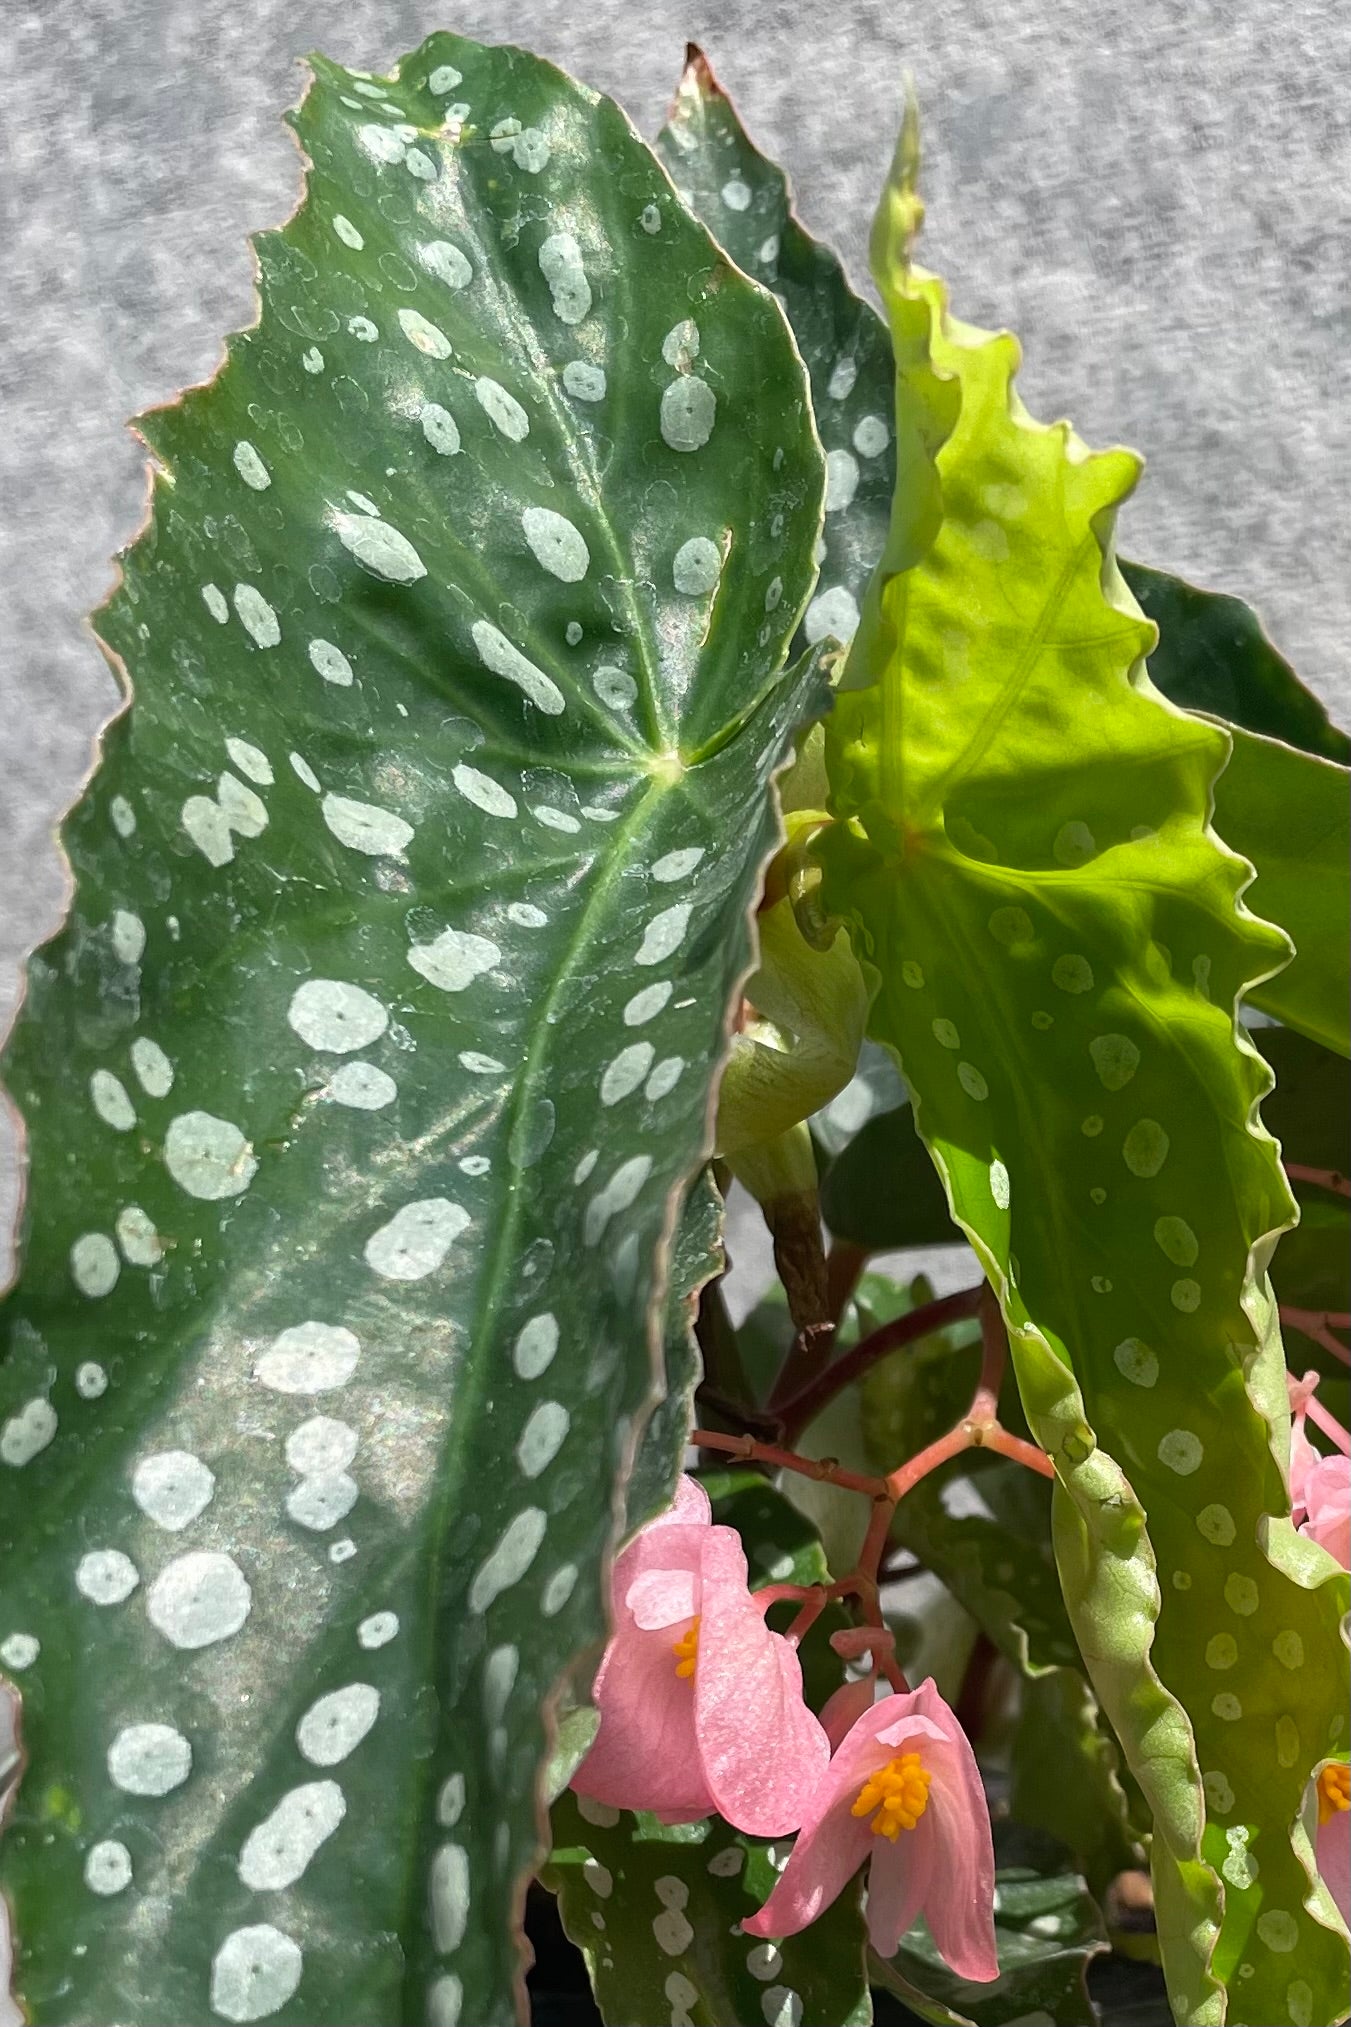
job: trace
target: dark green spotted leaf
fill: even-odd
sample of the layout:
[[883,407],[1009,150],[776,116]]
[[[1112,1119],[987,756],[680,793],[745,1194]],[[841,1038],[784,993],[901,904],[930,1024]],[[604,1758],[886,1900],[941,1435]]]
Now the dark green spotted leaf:
[[1249,993],[1252,1003],[1346,1055],[1351,1054],[1348,1007],[1351,990],[1351,789],[1351,738],[1334,724],[1268,640],[1255,613],[1239,599],[1203,591],[1143,566],[1127,564],[1122,573],[1160,632],[1149,658],[1150,676],[1173,702],[1227,720],[1233,739],[1233,756],[1215,784],[1215,827],[1226,843],[1252,861],[1259,876],[1247,904],[1286,930],[1295,943],[1295,960]]
[[944,1193],[907,1103],[871,1117],[836,1157],[824,1179],[821,1191],[822,1215],[832,1235],[871,1251],[960,1243],[962,1235],[953,1224]]
[[30,1131],[23,1277],[0,1319],[0,1530],[8,1556],[0,1653],[23,1686],[27,1764],[1,1858],[18,1937],[16,1983],[33,2022],[503,2023],[515,2018],[517,1889],[535,1856],[545,1700],[571,1658],[603,1635],[601,1573],[635,1436],[657,1391],[666,1255],[679,1197],[709,1147],[710,1086],[751,949],[747,913],[776,834],[768,787],[820,685],[781,663],[811,588],[824,478],[802,371],[777,304],[727,264],[616,107],[523,53],[438,35],[384,78],[320,61],[295,126],[310,167],[302,208],[258,245],[262,311],[213,382],[142,424],[158,462],[151,519],[98,626],[137,693],[64,837],[76,880],[69,923],[35,960],[6,1075]]
[[873,2015],[864,1970],[864,1937],[857,1890],[847,1891],[805,1932],[776,1944],[745,1937],[738,1924],[762,1906],[776,1880],[771,1847],[713,1820],[666,1828],[650,1816],[622,1812],[567,1793],[552,1810],[554,1846],[545,1881],[557,1894],[566,1931],[584,1954],[606,2027],[783,2027],[868,2027]]
[[1241,599],[1204,590],[1166,573],[1123,559],[1120,570],[1141,608],[1159,629],[1159,640],[1149,657],[1151,678],[1172,701],[1329,760],[1351,764],[1351,735],[1331,722],[1323,705],[1302,683],[1268,637],[1256,612]]
[[1264,1119],[1279,1141],[1300,1209],[1300,1224],[1283,1237],[1272,1266],[1272,1279],[1283,1312],[1290,1365],[1297,1371],[1313,1366],[1322,1372],[1321,1400],[1345,1424],[1351,1411],[1351,1379],[1344,1359],[1297,1328],[1291,1312],[1351,1314],[1351,1202],[1308,1174],[1351,1176],[1351,1064],[1294,1030],[1269,1027],[1260,1031],[1261,1046],[1276,1075],[1276,1086],[1262,1107]]
[[668,1267],[665,1333],[665,1382],[663,1396],[648,1418],[625,1490],[627,1534],[671,1505],[693,1422],[694,1391],[702,1370],[693,1326],[701,1288],[724,1269],[722,1200],[709,1168],[695,1179],[681,1207]]
[[810,643],[828,636],[847,643],[857,624],[865,589],[886,539],[895,469],[892,412],[892,360],[888,332],[873,307],[853,293],[837,255],[806,232],[792,210],[786,176],[753,146],[702,53],[692,47],[667,123],[656,145],[679,192],[737,264],[780,296],[811,379],[818,427],[826,453],[827,485],[819,587],[804,617],[804,639]]
[[823,844],[826,906],[843,915],[878,986],[869,1031],[894,1048],[950,1199],[1001,1300],[1026,1415],[1060,1477],[1052,1521],[1061,1585],[1090,1677],[1151,1807],[1159,1938],[1178,2022],[1222,2019],[1231,1991],[1249,2019],[1301,2018],[1325,2027],[1344,2003],[1348,1951],[1326,1891],[1313,1890],[1301,1813],[1311,1770],[1345,1733],[1347,1576],[1291,1529],[1279,1456],[1288,1436],[1284,1365],[1264,1266],[1293,1209],[1272,1141],[1253,1121],[1270,1077],[1233,1022],[1243,991],[1283,962],[1283,938],[1236,905],[1248,872],[1208,830],[1211,788],[1229,752],[1223,730],[1162,706],[1143,678],[1153,635],[1112,564],[1111,519],[1138,474],[1128,453],[1090,454],[1065,427],[1037,427],[1012,392],[1018,347],[951,321],[941,286],[907,261],[917,211],[908,134],[874,237],[878,282],[895,317],[901,438],[934,446],[930,474],[907,472],[898,496],[899,536],[869,601],[826,732],[837,824]]
[[938,1955],[922,1924],[909,1932],[895,1958],[886,1963],[869,1952],[873,1978],[917,2009],[916,1994],[929,2002],[920,2016],[945,2027],[1006,2027],[1012,2022],[1050,2020],[1057,2027],[1094,2027],[1097,2018],[1084,1982],[1089,1963],[1108,1947],[1098,1911],[1079,1875],[1033,1864],[1011,1862],[1011,1847],[1032,1842],[1013,1829],[997,1835],[995,1926],[1001,1976],[992,1984],[976,1985],[955,1978]]

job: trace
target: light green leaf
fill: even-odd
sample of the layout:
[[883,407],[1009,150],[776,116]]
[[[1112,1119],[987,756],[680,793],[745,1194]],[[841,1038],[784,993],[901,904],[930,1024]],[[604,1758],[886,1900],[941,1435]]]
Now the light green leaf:
[[[1262,1271],[1292,1207],[1270,1139],[1251,1122],[1268,1073],[1233,1024],[1239,994],[1282,962],[1282,940],[1238,905],[1247,870],[1206,831],[1210,786],[1227,754],[1224,733],[1159,705],[1142,667],[1152,636],[1111,563],[1111,516],[1138,469],[1126,452],[1090,455],[1067,429],[1034,426],[1010,388],[1018,348],[949,320],[940,286],[905,260],[915,216],[909,135],[899,177],[884,195],[875,242],[879,279],[904,344],[900,430],[933,443],[943,522],[913,569],[883,569],[828,729],[828,764],[841,823],[828,839],[826,900],[843,914],[878,982],[870,1032],[897,1049],[920,1127],[1004,1308],[1027,1417],[1061,1474],[1054,1523],[1061,1580],[1091,1678],[1153,1809],[1156,1895],[1164,1959],[1178,2021],[1220,2022],[1231,1982],[1247,2018],[1330,2021],[1345,1997],[1347,1944],[1327,1895],[1313,1893],[1300,1814],[1309,1773],[1345,1726],[1344,1573],[1292,1533],[1279,1461],[1287,1441],[1283,1363]],[[913,363],[917,317],[943,400]],[[911,550],[918,521],[910,499],[899,502]]]
[[786,177],[750,141],[701,52],[692,48],[668,121],[656,144],[679,192],[739,267],[779,294],[810,375],[817,422],[827,459],[827,491],[819,586],[804,618],[804,638],[810,642],[829,636],[846,643],[853,635],[869,578],[886,541],[895,469],[891,347],[886,328],[872,307],[853,293],[836,254],[805,231],[792,211]]
[[848,1889],[807,1931],[776,1944],[744,1936],[737,1925],[763,1904],[776,1880],[769,1847],[715,1819],[665,1828],[653,1816],[623,1813],[567,1793],[553,1808],[554,1848],[545,1881],[558,1895],[564,1926],[585,1957],[606,2027],[673,2021],[687,2027],[866,2027],[873,2014],[864,1971],[864,1941],[858,1891]]
[[437,35],[384,79],[320,61],[295,127],[312,169],[295,218],[259,243],[262,309],[215,381],[142,425],[159,462],[152,517],[99,628],[138,692],[65,836],[77,884],[69,925],[35,961],[6,1073],[31,1132],[24,1277],[3,1313],[0,1499],[8,1554],[2,1650],[22,1674],[27,1767],[0,1857],[18,1934],[17,1982],[31,2020],[505,2023],[515,2018],[517,1886],[534,1859],[545,1703],[568,1660],[603,1633],[600,1575],[635,1437],[657,1391],[660,1303],[677,1200],[707,1150],[710,1085],[751,948],[747,914],[776,834],[767,786],[820,685],[780,665],[811,586],[824,477],[801,369],[777,305],[725,263],[617,108],[524,53]]

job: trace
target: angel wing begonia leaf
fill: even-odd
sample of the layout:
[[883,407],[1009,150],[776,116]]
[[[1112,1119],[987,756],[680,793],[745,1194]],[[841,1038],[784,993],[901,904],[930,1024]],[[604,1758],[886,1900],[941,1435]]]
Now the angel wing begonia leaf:
[[1240,905],[1250,870],[1207,829],[1210,788],[1228,752],[1225,733],[1160,701],[1142,667],[1153,637],[1113,566],[1111,518],[1138,473],[1129,453],[1090,454],[1067,429],[1035,426],[1012,391],[1017,345],[951,321],[940,285],[908,263],[916,209],[908,136],[874,236],[878,281],[895,318],[898,357],[899,435],[935,444],[927,524],[914,518],[921,480],[897,488],[911,568],[882,567],[826,736],[838,824],[823,847],[827,893],[878,981],[870,1032],[893,1045],[951,1201],[1001,1299],[1028,1419],[1060,1473],[1054,1525],[1061,1581],[1090,1674],[1154,1813],[1154,1869],[1161,1944],[1179,2021],[1265,2016],[1329,2023],[1345,2000],[1346,1941],[1299,1824],[1308,1776],[1345,1728],[1344,1574],[1293,1536],[1281,1468],[1288,1435],[1283,1368],[1264,1266],[1293,1205],[1256,1109],[1270,1076],[1234,1022],[1239,995],[1286,960],[1285,940]]
[[777,304],[726,262],[615,105],[526,54],[440,34],[382,78],[321,61],[294,125],[310,165],[303,205],[258,244],[262,309],[213,382],[141,425],[158,461],[150,519],[98,628],[137,692],[64,836],[76,882],[69,923],[35,960],[5,1074],[29,1129],[23,1277],[0,1315],[0,1509],[8,1563],[0,1653],[23,1687],[27,1764],[0,1858],[16,1929],[16,1986],[34,2023],[512,2021],[519,1886],[535,1856],[546,1700],[566,1663],[604,1633],[601,1573],[637,1431],[658,1389],[661,1302],[675,1204],[709,1148],[710,1087],[751,950],[748,912],[777,833],[768,784],[821,691],[809,665],[782,667],[811,587],[825,476],[801,367]]

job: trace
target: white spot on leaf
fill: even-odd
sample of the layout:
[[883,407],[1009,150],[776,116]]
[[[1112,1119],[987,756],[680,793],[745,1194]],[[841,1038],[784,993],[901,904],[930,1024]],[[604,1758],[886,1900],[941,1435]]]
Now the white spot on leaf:
[[386,1279],[405,1282],[423,1279],[441,1266],[455,1238],[472,1222],[461,1206],[441,1197],[416,1201],[403,1207],[365,1243],[364,1256],[372,1270]]
[[250,1185],[259,1164],[244,1133],[232,1123],[202,1111],[192,1111],[173,1118],[166,1133],[164,1150],[166,1166],[175,1183],[188,1195],[204,1201],[218,1201],[242,1194]]
[[282,1394],[296,1395],[328,1391],[345,1385],[355,1370],[362,1350],[357,1336],[346,1327],[310,1320],[283,1330],[258,1360],[253,1375],[266,1387]]

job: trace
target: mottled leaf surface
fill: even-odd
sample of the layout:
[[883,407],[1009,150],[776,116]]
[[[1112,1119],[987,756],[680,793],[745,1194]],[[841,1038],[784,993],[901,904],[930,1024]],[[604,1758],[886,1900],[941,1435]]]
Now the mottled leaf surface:
[[672,1503],[693,1421],[695,1389],[701,1376],[701,1362],[693,1328],[700,1290],[725,1269],[723,1202],[709,1169],[704,1169],[691,1186],[681,1206],[670,1258],[665,1321],[665,1388],[663,1396],[648,1418],[625,1489],[626,1533],[631,1533]]
[[826,513],[821,545],[819,585],[804,618],[804,638],[811,643],[828,636],[847,643],[858,622],[865,589],[886,539],[895,467],[891,348],[886,328],[872,306],[853,293],[837,255],[806,232],[793,211],[786,175],[754,147],[702,53],[693,49],[657,147],[681,195],[740,267],[780,295],[809,374],[827,468]]
[[534,1853],[543,1702],[568,1659],[604,1632],[600,1577],[624,1467],[657,1382],[667,1231],[708,1142],[710,1083],[751,946],[746,916],[775,835],[767,784],[816,694],[811,675],[779,671],[811,586],[824,478],[802,372],[777,304],[725,262],[617,108],[525,54],[438,35],[384,79],[319,62],[295,127],[311,165],[305,202],[283,231],[258,241],[263,307],[214,382],[142,425],[158,461],[152,516],[98,625],[137,691],[65,836],[77,883],[69,925],[35,960],[6,1075],[30,1128],[23,1281],[5,1308],[0,1487],[8,1565],[0,1652],[23,1683],[28,1764],[2,1855],[24,2001],[34,2022],[500,2023],[514,2018],[514,1896]]
[[897,501],[914,567],[882,570],[874,618],[857,636],[826,742],[840,824],[828,839],[826,901],[844,914],[879,982],[870,1032],[893,1045],[953,1205],[1002,1301],[1027,1416],[1061,1476],[1054,1519],[1060,1575],[1086,1665],[1154,1812],[1154,1864],[1161,1943],[1179,2021],[1219,2021],[1232,1987],[1247,2018],[1331,2020],[1345,2000],[1346,1944],[1327,1896],[1311,1893],[1308,1844],[1297,1822],[1311,1770],[1345,1732],[1344,1573],[1292,1534],[1280,1464],[1287,1438],[1283,1360],[1262,1270],[1292,1207],[1271,1140],[1252,1122],[1269,1074],[1233,1022],[1240,993],[1283,961],[1282,939],[1238,905],[1248,872],[1206,829],[1211,785],[1228,752],[1224,732],[1161,706],[1142,667],[1153,638],[1111,562],[1111,517],[1138,469],[1126,452],[1091,455],[1066,428],[1037,428],[1011,392],[1018,348],[948,320],[941,288],[904,258],[917,209],[904,162],[880,212],[875,250],[898,341],[900,432],[937,445],[930,479],[909,477]]
[[622,1812],[567,1793],[553,1808],[554,1846],[546,1882],[557,1892],[565,1928],[586,1959],[606,2027],[786,2027],[867,2027],[873,2014],[864,1971],[864,1938],[857,1891],[847,1890],[807,1931],[775,1944],[742,1935],[738,1924],[761,1907],[777,1880],[770,1847],[714,1819],[667,1828],[650,1815]]

